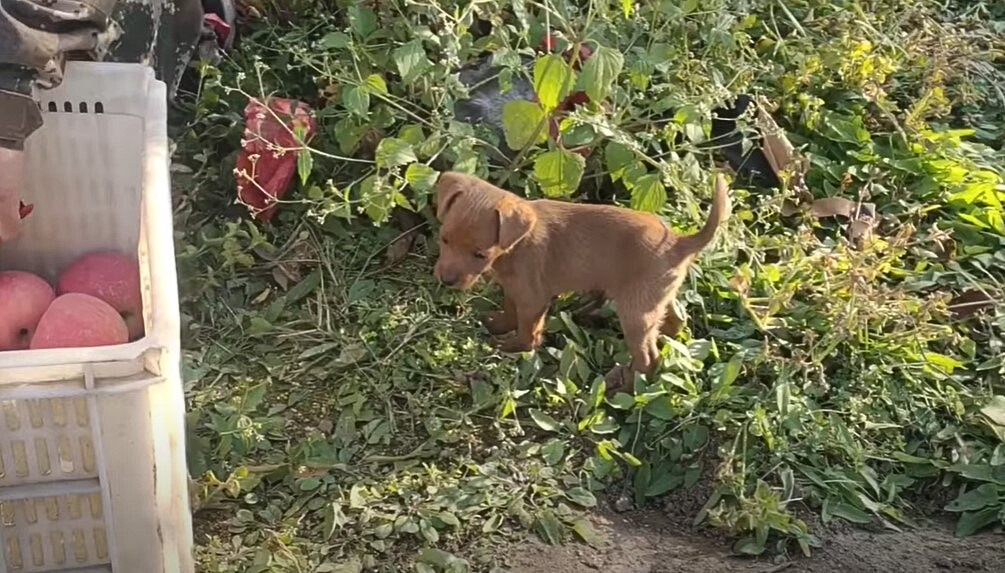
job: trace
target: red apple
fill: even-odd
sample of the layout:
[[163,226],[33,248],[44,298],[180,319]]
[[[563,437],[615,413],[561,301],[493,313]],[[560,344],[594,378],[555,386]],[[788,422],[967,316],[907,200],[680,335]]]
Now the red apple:
[[68,267],[60,276],[57,286],[57,294],[79,293],[91,295],[107,303],[120,313],[128,327],[130,340],[136,340],[144,335],[140,273],[138,264],[135,258],[116,252],[105,251],[88,254],[80,258]]
[[112,306],[97,298],[86,294],[72,293],[58,296],[45,312],[38,324],[30,345],[30,349],[75,348],[105,346],[126,343],[129,339],[129,331],[121,315]]
[[27,349],[40,319],[55,297],[52,287],[44,280],[30,273],[18,271],[0,272],[0,351]]

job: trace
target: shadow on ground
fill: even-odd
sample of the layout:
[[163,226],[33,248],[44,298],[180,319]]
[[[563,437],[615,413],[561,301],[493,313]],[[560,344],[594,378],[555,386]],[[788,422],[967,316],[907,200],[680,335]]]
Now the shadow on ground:
[[957,573],[999,573],[1005,570],[1005,536],[990,533],[956,540],[949,525],[934,524],[930,527],[911,531],[878,533],[856,529],[832,530],[822,534],[823,547],[816,550],[811,558],[777,563],[767,559],[745,559],[731,556],[729,541],[705,536],[681,527],[661,513],[654,511],[620,515],[607,511],[594,518],[594,527],[606,537],[604,543],[595,548],[576,543],[555,548],[535,541],[509,553],[512,557],[508,571],[515,573],[577,573],[595,571],[610,573],[934,573],[942,571]]

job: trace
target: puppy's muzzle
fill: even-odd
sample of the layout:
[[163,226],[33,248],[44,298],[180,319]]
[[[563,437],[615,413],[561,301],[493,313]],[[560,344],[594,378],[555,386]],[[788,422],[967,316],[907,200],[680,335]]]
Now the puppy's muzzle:
[[434,276],[442,283],[447,286],[456,286],[460,281],[460,275],[447,271],[443,271],[438,264],[434,269]]

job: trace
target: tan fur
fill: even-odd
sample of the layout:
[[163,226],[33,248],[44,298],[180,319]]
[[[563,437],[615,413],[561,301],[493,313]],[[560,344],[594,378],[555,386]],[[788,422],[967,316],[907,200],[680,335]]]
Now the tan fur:
[[475,177],[453,172],[442,173],[437,184],[437,217],[442,223],[439,238],[441,252],[434,271],[437,279],[463,290],[471,287],[482,274],[491,277],[504,290],[504,309],[488,316],[485,323],[491,334],[517,333],[500,347],[507,352],[529,351],[541,343],[545,316],[554,297],[568,292],[601,293],[614,300],[632,358],[631,369],[648,374],[657,366],[659,333],[675,336],[682,326],[682,317],[676,316],[672,304],[693,260],[713,239],[719,226],[729,215],[726,180],[719,174],[716,179],[714,199],[710,215],[702,229],[693,235],[679,235],[668,229],[657,216],[612,206],[574,204],[549,200],[526,200]]

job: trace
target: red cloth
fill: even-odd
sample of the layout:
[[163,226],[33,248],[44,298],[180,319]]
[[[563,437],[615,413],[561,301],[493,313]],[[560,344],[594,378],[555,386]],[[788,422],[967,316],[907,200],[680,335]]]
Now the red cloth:
[[[297,152],[311,141],[317,127],[309,106],[299,101],[279,98],[268,99],[268,109],[258,99],[251,99],[245,109],[245,128],[241,152],[238,157],[235,172],[239,200],[250,208],[259,221],[270,221],[276,212],[276,202],[286,195],[297,171]],[[294,134],[299,126],[304,132],[302,142],[298,141]]]

